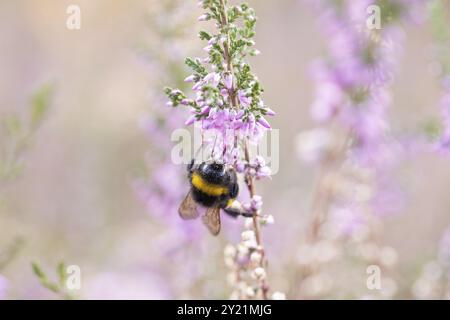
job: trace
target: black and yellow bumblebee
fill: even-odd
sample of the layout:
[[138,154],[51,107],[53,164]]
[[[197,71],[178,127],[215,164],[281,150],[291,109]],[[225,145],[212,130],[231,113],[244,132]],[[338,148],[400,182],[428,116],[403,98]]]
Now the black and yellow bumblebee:
[[220,217],[220,209],[234,218],[240,215],[247,217],[251,217],[252,213],[245,210],[239,201],[236,200],[239,193],[239,186],[236,172],[233,167],[214,161],[203,162],[197,165],[193,159],[188,166],[188,176],[191,187],[187,195],[179,207],[179,213],[182,219],[193,219],[198,218],[200,214],[198,208],[199,205],[207,209],[202,217],[202,221],[213,235],[217,235],[220,231],[221,226]]

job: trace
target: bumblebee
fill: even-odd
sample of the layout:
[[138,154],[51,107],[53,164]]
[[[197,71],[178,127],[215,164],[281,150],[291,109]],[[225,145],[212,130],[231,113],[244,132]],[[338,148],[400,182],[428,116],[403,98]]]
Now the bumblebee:
[[200,214],[198,208],[200,206],[207,209],[202,217],[202,221],[213,235],[217,235],[220,231],[221,226],[220,217],[220,209],[234,218],[240,215],[247,217],[251,217],[252,213],[245,210],[242,206],[236,199],[239,192],[239,186],[236,172],[233,168],[215,161],[205,162],[195,164],[193,159],[187,168],[191,187],[187,195],[179,207],[179,215],[185,220],[198,218]]

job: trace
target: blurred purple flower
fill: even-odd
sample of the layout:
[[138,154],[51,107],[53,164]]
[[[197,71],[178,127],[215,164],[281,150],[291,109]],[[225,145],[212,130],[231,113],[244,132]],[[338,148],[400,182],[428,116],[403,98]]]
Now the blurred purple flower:
[[450,76],[446,76],[442,81],[443,96],[440,101],[441,114],[443,123],[443,131],[441,136],[436,146],[437,151],[446,155],[450,155]]
[[167,283],[164,283],[164,279],[158,278],[155,273],[142,272],[142,273],[131,272],[127,273],[121,273],[106,272],[97,274],[93,277],[88,277],[84,282],[82,290],[82,295],[83,299],[123,300],[138,300],[161,299],[170,299],[171,295],[168,291],[168,287]]
[[6,299],[8,287],[9,287],[9,284],[6,278],[1,275],[0,276],[0,300],[2,300]]
[[362,228],[367,224],[367,220],[365,216],[358,210],[356,206],[352,207],[335,207],[330,210],[330,221],[337,233],[344,236],[349,236],[357,232],[361,228]]
[[[346,155],[353,163],[362,169],[372,172],[370,183],[373,195],[366,200],[370,202],[374,213],[385,215],[399,209],[401,193],[394,185],[390,173],[394,165],[398,162],[399,152],[398,144],[392,136],[387,113],[391,104],[391,98],[388,88],[395,73],[404,33],[400,27],[402,21],[411,21],[410,11],[423,5],[424,1],[418,0],[406,3],[402,0],[389,2],[382,6],[382,11],[398,9],[395,19],[384,21],[382,29],[374,32],[365,26],[368,14],[366,9],[373,4],[379,4],[374,0],[343,0],[338,3],[324,0],[309,1],[319,15],[320,26],[327,38],[329,56],[325,59],[314,62],[312,72],[316,85],[316,97],[311,110],[312,117],[321,124],[337,123],[343,132],[349,136],[350,145]],[[354,204],[355,199],[351,195],[346,203],[341,203],[333,209],[333,219],[342,218],[341,230],[346,233],[365,221],[359,217],[359,206]],[[324,157],[314,156],[315,161],[322,161]]]
[[444,231],[444,232],[441,238],[439,246],[438,258],[440,263],[444,266],[445,266],[449,269],[448,271],[450,272],[450,227]]

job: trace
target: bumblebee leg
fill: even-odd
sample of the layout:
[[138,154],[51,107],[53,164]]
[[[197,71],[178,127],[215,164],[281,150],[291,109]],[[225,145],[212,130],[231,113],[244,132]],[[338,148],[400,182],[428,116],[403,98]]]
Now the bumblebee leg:
[[229,199],[225,207],[223,209],[227,214],[235,218],[238,216],[251,217],[253,217],[253,212],[250,212],[245,210],[240,202],[234,199]]
[[187,168],[188,173],[191,173],[195,162],[195,161],[194,157],[188,165]]
[[249,212],[245,211],[241,213],[241,215],[247,218],[252,218],[254,214],[252,213],[254,212]]
[[230,181],[229,186],[229,196],[233,199],[237,197],[239,192],[239,186],[236,172],[234,170],[230,170],[229,173],[229,177]]
[[228,208],[224,208],[223,211],[227,214],[233,218],[237,218],[240,214],[240,212],[237,212]]

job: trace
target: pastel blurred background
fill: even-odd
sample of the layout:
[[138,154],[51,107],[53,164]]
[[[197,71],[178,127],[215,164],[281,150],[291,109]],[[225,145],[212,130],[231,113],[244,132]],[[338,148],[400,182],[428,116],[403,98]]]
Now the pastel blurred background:
[[[169,136],[152,137],[145,124],[166,108],[164,97],[158,97],[164,85],[176,86],[159,66],[159,59],[178,60],[182,66],[184,54],[199,53],[203,45],[196,35],[201,26],[196,17],[202,13],[194,1],[182,1],[182,12],[166,16],[168,1],[145,0],[38,0],[4,1],[0,2],[0,117],[13,113],[26,114],[33,92],[48,82],[54,86],[50,105],[29,146],[20,157],[24,167],[17,177],[0,186],[0,253],[13,249],[14,253],[0,271],[5,283],[5,299],[55,299],[61,296],[44,288],[32,271],[31,262],[38,262],[51,279],[56,277],[55,267],[59,261],[80,266],[82,274],[81,289],[73,294],[82,299],[101,298],[227,298],[229,294],[222,254],[225,243],[238,241],[237,232],[225,232],[215,239],[205,229],[192,226],[196,236],[191,238],[176,231],[178,216],[176,210],[163,212],[176,220],[163,218],[151,211],[157,207],[145,203],[137,185],[145,166],[147,175],[163,168],[145,162],[156,154],[160,144],[168,144]],[[305,1],[293,0],[272,1],[250,0],[258,16],[256,47],[263,53],[250,61],[265,89],[265,100],[278,114],[271,121],[273,128],[280,128],[280,171],[270,179],[257,184],[258,192],[264,199],[264,210],[274,216],[275,224],[264,230],[271,287],[286,293],[288,298],[296,298],[298,283],[295,278],[297,247],[307,222],[317,168],[308,166],[296,156],[296,136],[314,126],[309,111],[314,95],[314,87],[309,75],[311,61],[324,54],[326,41],[318,29],[314,14]],[[402,164],[395,174],[400,182],[405,200],[400,212],[384,219],[378,244],[395,248],[397,255],[395,274],[397,282],[396,298],[413,298],[412,287],[428,260],[435,259],[442,234],[450,224],[450,172],[449,159],[428,153],[419,153]],[[433,72],[433,43],[429,24],[407,26],[401,63],[392,88],[393,104],[389,112],[394,132],[419,132],[429,120],[438,118],[439,85]],[[330,269],[330,273],[348,292],[335,292],[322,296],[333,298],[358,298],[370,293],[365,284],[366,271],[364,267],[348,270],[340,264]],[[66,29],[67,8],[71,3],[81,7],[81,30]],[[172,27],[181,22],[186,25],[173,40],[154,25]],[[243,221],[225,221],[225,227],[238,231]],[[188,191],[188,185],[182,180],[176,197]],[[181,68],[181,80],[189,71]]]

